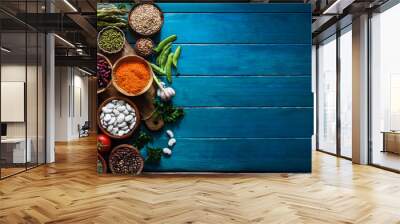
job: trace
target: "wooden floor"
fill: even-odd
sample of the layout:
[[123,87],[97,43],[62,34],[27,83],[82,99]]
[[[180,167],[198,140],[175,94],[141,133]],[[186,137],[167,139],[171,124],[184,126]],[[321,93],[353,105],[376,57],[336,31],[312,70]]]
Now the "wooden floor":
[[398,170],[400,170],[400,154],[397,154],[389,152],[382,152],[378,150],[375,150],[373,153],[373,160],[374,164],[375,164],[393,169]]
[[17,173],[22,172],[26,170],[24,166],[23,168],[17,167],[19,168],[1,168],[1,173],[2,177],[7,177]]
[[352,165],[349,161],[337,158],[321,153],[313,153],[313,174],[211,175],[150,175],[139,177],[98,177],[95,170],[96,152],[94,139],[87,139],[83,141],[57,145],[57,163],[47,166],[43,166],[4,180],[0,181],[0,223],[127,223],[166,223],[170,224],[189,223],[320,223],[400,223],[400,175],[372,167]]

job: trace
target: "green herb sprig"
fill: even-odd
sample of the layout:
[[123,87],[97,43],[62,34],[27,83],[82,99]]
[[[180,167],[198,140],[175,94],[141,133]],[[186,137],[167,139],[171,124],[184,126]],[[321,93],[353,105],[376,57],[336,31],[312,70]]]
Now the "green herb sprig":
[[160,100],[156,100],[154,101],[155,111],[155,116],[157,117],[161,117],[165,123],[174,123],[180,119],[184,116],[184,110],[181,108],[176,107],[170,102],[172,101],[166,102],[161,102]]
[[138,136],[135,140],[133,144],[133,146],[140,150],[141,149],[146,145],[149,143],[153,142],[153,137],[149,134],[147,132],[141,131]]
[[163,153],[161,148],[155,148],[148,146],[147,147],[147,158],[145,160],[146,163],[150,163],[155,164],[159,163],[161,159]]

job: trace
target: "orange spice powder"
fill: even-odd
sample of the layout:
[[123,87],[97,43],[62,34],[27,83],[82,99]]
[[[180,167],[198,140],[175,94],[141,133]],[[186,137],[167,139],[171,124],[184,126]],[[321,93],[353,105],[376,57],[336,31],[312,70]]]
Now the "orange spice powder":
[[146,64],[142,62],[135,61],[133,62],[124,62],[120,64],[117,68],[115,72],[115,81],[118,86],[125,91],[130,94],[136,94],[140,92],[148,85],[150,78],[150,72]]

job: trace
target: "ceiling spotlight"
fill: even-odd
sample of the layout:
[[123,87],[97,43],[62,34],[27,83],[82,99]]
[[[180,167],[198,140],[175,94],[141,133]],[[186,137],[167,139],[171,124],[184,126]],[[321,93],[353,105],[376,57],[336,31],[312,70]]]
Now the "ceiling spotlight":
[[83,55],[84,54],[83,49],[77,48],[76,51],[78,55]]

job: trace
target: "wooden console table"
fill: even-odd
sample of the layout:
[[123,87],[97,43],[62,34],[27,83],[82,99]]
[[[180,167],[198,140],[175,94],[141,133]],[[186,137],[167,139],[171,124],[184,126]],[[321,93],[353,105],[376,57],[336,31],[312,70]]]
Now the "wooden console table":
[[398,154],[400,154],[400,131],[390,131],[386,132],[382,132],[383,134],[383,152],[390,152]]

